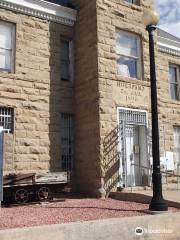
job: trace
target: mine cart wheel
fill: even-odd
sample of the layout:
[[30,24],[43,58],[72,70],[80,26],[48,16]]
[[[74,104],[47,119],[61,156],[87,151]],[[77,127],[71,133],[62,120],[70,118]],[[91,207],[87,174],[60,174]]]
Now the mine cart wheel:
[[29,199],[29,194],[27,190],[24,189],[20,189],[16,191],[15,194],[15,199],[16,203],[27,203]]
[[52,199],[51,192],[49,188],[47,187],[42,187],[38,190],[37,194],[38,198],[38,200],[42,201],[43,200],[48,200]]

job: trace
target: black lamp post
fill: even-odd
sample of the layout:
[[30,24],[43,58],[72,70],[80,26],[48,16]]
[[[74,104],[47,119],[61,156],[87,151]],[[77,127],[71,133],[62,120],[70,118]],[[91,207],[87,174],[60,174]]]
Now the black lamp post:
[[153,196],[151,202],[149,206],[149,210],[154,211],[166,211],[168,210],[168,206],[162,195],[162,183],[161,178],[162,178],[160,170],[160,162],[159,141],[159,136],[158,117],[157,96],[156,75],[155,55],[154,46],[154,33],[156,29],[156,25],[158,24],[159,20],[159,16],[155,11],[151,10],[146,10],[144,13],[143,17],[143,21],[149,34],[149,41],[150,63],[150,69],[151,91],[151,100],[152,122],[152,145],[153,167],[152,179],[153,185]]

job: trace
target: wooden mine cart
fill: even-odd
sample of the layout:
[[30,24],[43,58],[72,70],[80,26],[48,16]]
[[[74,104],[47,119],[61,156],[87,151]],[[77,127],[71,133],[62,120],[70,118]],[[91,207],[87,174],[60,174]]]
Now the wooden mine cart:
[[33,200],[40,201],[46,200],[50,200],[53,198],[54,194],[59,192],[66,188],[68,184],[68,176],[67,172],[60,172],[62,173],[57,173],[37,174],[33,173],[23,174],[13,174],[5,175],[3,178],[3,202],[14,202],[19,204],[21,203],[25,203],[29,202]]

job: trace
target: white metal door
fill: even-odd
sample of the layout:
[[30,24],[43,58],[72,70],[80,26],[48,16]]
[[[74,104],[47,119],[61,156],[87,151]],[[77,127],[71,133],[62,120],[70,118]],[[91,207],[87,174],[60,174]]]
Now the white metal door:
[[126,181],[125,185],[128,186],[132,186],[130,185],[134,184],[134,169],[132,169],[132,164],[134,156],[133,155],[133,145],[134,139],[133,126],[129,126],[127,127],[126,125],[126,134],[125,138],[126,144],[126,165],[127,165],[125,174],[126,176]]

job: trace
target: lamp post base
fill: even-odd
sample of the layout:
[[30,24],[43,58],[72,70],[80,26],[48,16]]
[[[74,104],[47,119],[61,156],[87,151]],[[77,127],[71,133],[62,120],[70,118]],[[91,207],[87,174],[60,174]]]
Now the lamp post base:
[[149,210],[152,211],[168,211],[168,206],[166,202],[163,198],[159,199],[161,198],[155,199],[157,198],[152,198],[151,202],[149,206]]
[[166,214],[172,213],[172,211],[167,210],[169,211],[152,211],[148,209],[148,210],[143,211],[148,214],[153,215]]
[[154,173],[152,174],[153,184],[153,196],[151,202],[149,206],[149,210],[154,211],[168,211],[168,206],[167,202],[163,199],[162,193],[161,174],[162,173]]

